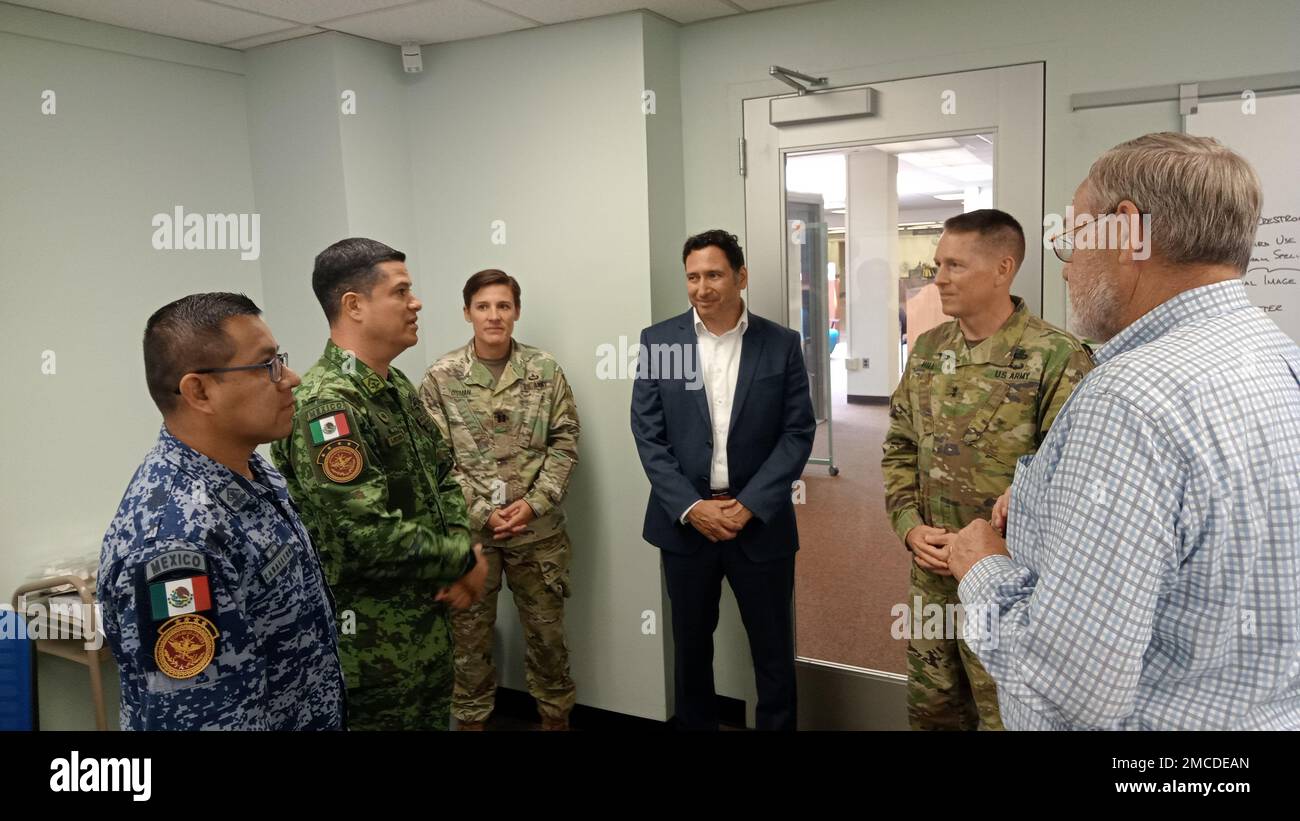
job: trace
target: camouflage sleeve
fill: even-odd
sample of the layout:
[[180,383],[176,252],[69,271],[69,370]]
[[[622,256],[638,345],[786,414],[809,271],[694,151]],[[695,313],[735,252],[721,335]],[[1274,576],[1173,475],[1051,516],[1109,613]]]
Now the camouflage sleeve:
[[[339,569],[340,579],[351,576],[377,580],[420,579],[446,586],[464,575],[471,552],[469,534],[463,527],[463,501],[455,491],[462,519],[460,528],[451,519],[444,534],[403,510],[391,497],[388,479],[375,457],[375,434],[364,427],[359,410],[344,400],[323,400],[304,407],[297,414],[288,453],[301,492],[296,500],[305,519],[317,522],[317,532],[332,535],[317,546]],[[311,423],[331,410],[346,415],[347,434],[321,445],[313,445]]]
[[464,487],[455,475],[459,471],[449,439],[436,430],[437,476],[437,490],[444,523],[449,535],[463,535],[467,543],[472,542],[472,535],[478,530],[471,530],[471,522],[469,518]]
[[[102,606],[112,609],[119,632],[118,660],[125,679],[131,677],[139,730],[266,729],[267,670],[242,605],[243,597],[226,582],[235,572],[219,555],[190,542],[168,539],[150,543],[109,569],[101,591],[109,599]],[[186,574],[182,589],[190,598],[182,610],[170,609],[166,591],[167,575],[155,580],[146,574],[150,562],[162,556],[182,553],[200,556],[205,569]],[[184,620],[194,627],[175,627]]]
[[291,501],[295,501],[302,494],[298,485],[290,449],[293,437],[289,436],[283,439],[277,440],[270,445],[270,460],[284,478]]
[[[452,465],[449,474],[462,494],[469,532],[478,535],[486,526],[487,521],[494,509],[490,497],[490,489],[477,488],[471,477],[461,468],[454,458],[454,449],[450,448]],[[426,375],[419,389],[422,404],[435,424],[443,440],[449,444],[453,441],[446,415],[443,409],[441,392],[431,369]]]
[[537,477],[524,497],[538,518],[546,515],[563,502],[578,458],[577,448],[580,431],[580,424],[575,400],[562,369],[556,364],[553,395],[548,422],[546,455]]
[[907,366],[890,402],[890,425],[883,444],[882,470],[884,478],[886,508],[893,528],[900,540],[906,543],[906,534],[917,525],[923,524],[920,508],[920,494],[918,468],[918,436],[913,425],[910,402],[911,368]]
[[1056,357],[1054,362],[1045,368],[1042,386],[1036,445],[1041,444],[1059,412],[1073,391],[1093,367],[1092,358],[1086,349],[1076,349],[1072,347],[1066,350],[1067,355]]

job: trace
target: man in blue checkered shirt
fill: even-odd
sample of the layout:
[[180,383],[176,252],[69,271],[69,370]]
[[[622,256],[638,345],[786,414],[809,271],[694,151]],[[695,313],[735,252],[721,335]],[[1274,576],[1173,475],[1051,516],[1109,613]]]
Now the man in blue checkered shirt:
[[[1073,209],[1080,213],[1052,243],[1064,262],[1072,305],[1083,336],[1109,342],[1095,354],[1096,368],[1073,393],[1035,456],[1020,459],[1011,488],[992,518],[966,526],[952,545],[949,563],[965,608],[966,638],[997,683],[1003,720],[1008,729],[1300,729],[1300,348],[1248,299],[1247,284],[1277,262],[1250,259],[1261,208],[1260,182],[1245,160],[1212,139],[1162,132],[1121,144],[1099,158],[1075,194]],[[1005,509],[1006,542],[996,531]]]

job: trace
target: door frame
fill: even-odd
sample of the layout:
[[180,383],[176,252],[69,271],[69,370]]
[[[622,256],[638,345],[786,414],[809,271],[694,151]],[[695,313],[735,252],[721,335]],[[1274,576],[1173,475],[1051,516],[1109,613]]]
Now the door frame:
[[[809,97],[862,88],[876,89],[880,115],[778,127],[754,118],[760,104],[799,96],[795,92],[742,98],[741,120],[744,161],[744,201],[746,254],[750,277],[747,299],[754,311],[789,326],[788,281],[781,251],[762,228],[784,227],[784,159],[786,154],[996,132],[994,172],[995,204],[1018,216],[1026,230],[1026,255],[1012,292],[1024,298],[1032,312],[1041,316],[1043,300],[1043,248],[1041,237],[1044,208],[1046,63],[1036,61],[955,72],[930,74],[852,84],[809,92]],[[904,132],[890,131],[867,137],[851,133],[855,126],[887,123],[893,96],[899,95],[903,83],[925,83],[910,92],[914,100],[930,99],[938,112],[943,91],[953,90],[957,107],[940,128],[913,128]],[[1037,185],[1014,184],[1006,177],[1013,156],[1017,167],[1032,167]],[[808,134],[814,129],[823,134],[841,134],[840,138],[796,140],[799,133]],[[993,92],[993,102],[972,107],[968,101]],[[774,273],[766,261],[781,260],[782,270]],[[772,134],[786,131],[791,140],[774,139]],[[990,104],[996,112],[990,115],[985,109]],[[776,168],[766,165],[774,158]]]

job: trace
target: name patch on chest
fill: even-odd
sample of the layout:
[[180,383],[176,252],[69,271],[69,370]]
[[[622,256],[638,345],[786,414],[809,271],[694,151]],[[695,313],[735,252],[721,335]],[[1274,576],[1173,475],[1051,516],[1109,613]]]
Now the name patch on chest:
[[289,565],[292,559],[292,552],[287,545],[281,545],[275,554],[258,572],[263,582],[268,585]]

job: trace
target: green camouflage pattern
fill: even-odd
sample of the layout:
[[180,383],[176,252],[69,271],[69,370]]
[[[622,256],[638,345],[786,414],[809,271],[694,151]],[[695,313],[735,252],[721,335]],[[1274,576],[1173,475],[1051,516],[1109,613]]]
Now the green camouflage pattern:
[[[564,601],[570,593],[569,568],[571,550],[562,505],[577,461],[580,426],[576,404],[562,370],[551,354],[513,340],[511,356],[499,380],[475,357],[473,341],[449,353],[429,367],[419,394],[439,430],[452,444],[456,464],[452,474],[463,489],[472,530],[483,544],[489,568],[484,600],[453,616],[455,643],[455,693],[451,710],[460,722],[485,722],[494,707],[496,671],[492,658],[493,632],[503,569],[520,616],[526,644],[525,665],[528,687],[544,720],[564,721],[575,703],[575,686],[570,676],[564,634]],[[523,498],[536,514],[527,531],[504,541],[495,540],[486,524],[492,511]]]
[[[968,346],[956,319],[942,324],[916,338],[902,378],[890,401],[890,427],[884,442],[882,463],[888,515],[899,540],[920,523],[955,533],[977,518],[988,518],[998,497],[1011,485],[1018,458],[1035,453],[1070,394],[1092,368],[1091,352],[1078,339],[1030,314],[1022,299],[1013,296],[1014,312],[999,331],[974,346]],[[968,649],[954,637],[944,649],[909,640],[909,710],[914,726],[966,722],[946,685],[965,676],[964,692],[988,677]],[[914,565],[909,598],[933,596],[938,604],[958,603],[955,580],[934,575]],[[996,715],[996,699],[983,698],[978,705],[982,726],[1001,726]]]
[[[421,405],[416,389],[400,370],[390,366],[388,380],[330,340],[322,357],[303,377],[295,393],[294,433],[272,445],[272,453],[318,549],[341,615],[340,654],[348,695],[349,728],[358,729],[447,729],[452,677],[451,628],[445,606],[433,601],[438,591],[463,576],[473,563],[472,542],[462,493],[451,475],[452,460],[449,448]],[[312,421],[344,415],[347,432],[327,442],[314,441]],[[329,457],[342,455],[344,469],[330,467]],[[348,611],[355,617],[355,632],[349,634]]]

